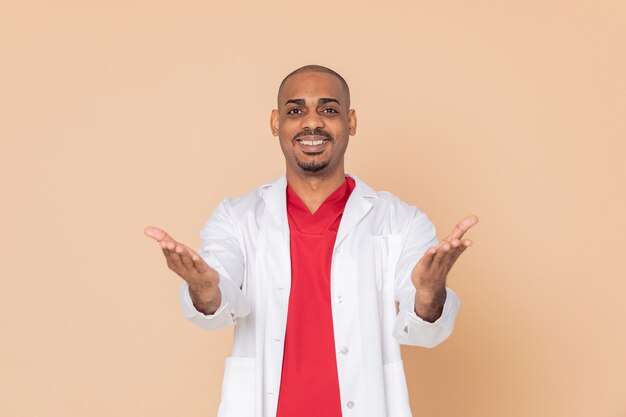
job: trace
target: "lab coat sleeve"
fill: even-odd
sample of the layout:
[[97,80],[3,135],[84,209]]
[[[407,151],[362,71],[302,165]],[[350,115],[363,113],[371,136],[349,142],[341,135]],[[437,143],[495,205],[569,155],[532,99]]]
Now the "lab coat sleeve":
[[228,208],[228,200],[224,200],[211,215],[201,230],[201,243],[198,253],[207,263],[219,273],[220,280],[218,285],[221,292],[221,304],[214,314],[204,314],[196,309],[190,297],[188,285],[184,280],[179,290],[179,300],[181,304],[184,316],[193,323],[207,330],[223,327],[234,324],[237,318],[247,316],[250,311],[250,305],[242,289],[245,271],[245,263],[243,246],[237,231],[237,225]]
[[424,254],[428,248],[435,246],[439,243],[434,225],[423,212],[416,209],[402,246],[396,269],[395,286],[395,297],[398,304],[398,314],[393,332],[394,336],[399,343],[403,344],[420,346],[430,348],[435,346],[447,339],[453,330],[455,319],[461,303],[452,289],[446,288],[446,298],[441,316],[433,324],[420,318],[415,312],[415,299],[416,289],[411,280],[411,273],[415,265]]

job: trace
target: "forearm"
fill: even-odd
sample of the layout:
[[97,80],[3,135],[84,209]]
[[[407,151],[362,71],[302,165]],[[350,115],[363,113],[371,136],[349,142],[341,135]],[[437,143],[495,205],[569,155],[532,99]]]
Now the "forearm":
[[221,304],[221,291],[217,285],[211,288],[200,288],[189,286],[189,294],[195,308],[200,312],[207,315],[212,315],[217,311]]
[[440,316],[431,321],[427,321],[416,314],[416,305],[420,305],[420,303],[415,303],[416,299],[415,292],[408,289],[403,293],[398,294],[399,308],[399,313],[394,328],[393,334],[397,341],[402,344],[431,348],[439,344],[448,338],[452,332],[456,316],[460,306],[460,301],[454,292],[450,289],[446,287],[446,292],[444,304]]
[[432,323],[441,317],[446,299],[446,291],[445,286],[433,291],[429,291],[417,289],[415,299],[415,313],[425,321]]

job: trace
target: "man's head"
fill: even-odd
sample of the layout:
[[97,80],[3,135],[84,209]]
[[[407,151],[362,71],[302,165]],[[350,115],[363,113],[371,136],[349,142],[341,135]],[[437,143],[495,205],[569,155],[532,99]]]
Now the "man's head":
[[293,76],[298,74],[315,72],[316,73],[324,73],[332,75],[338,79],[347,96],[347,105],[349,109],[350,105],[350,93],[348,85],[344,78],[339,74],[333,70],[329,68],[323,66],[317,65],[306,65],[295,70],[288,74],[282,81],[279,87],[278,94],[278,105],[280,108],[280,96],[284,86],[289,79]]
[[307,65],[296,70],[287,75],[280,85],[278,93],[278,108],[272,111],[270,122],[273,135],[279,137],[281,148],[285,156],[288,174],[328,176],[336,174],[339,169],[343,174],[344,164],[344,156],[348,143],[348,137],[356,133],[356,115],[354,110],[350,108],[350,95],[348,85],[342,77],[331,69],[316,65]]

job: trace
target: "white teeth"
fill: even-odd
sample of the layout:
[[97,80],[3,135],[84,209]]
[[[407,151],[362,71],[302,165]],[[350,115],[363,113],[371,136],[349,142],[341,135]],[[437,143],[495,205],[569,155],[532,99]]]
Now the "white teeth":
[[317,140],[315,141],[302,141],[300,142],[304,145],[311,146],[315,146],[320,145],[324,143],[324,140]]

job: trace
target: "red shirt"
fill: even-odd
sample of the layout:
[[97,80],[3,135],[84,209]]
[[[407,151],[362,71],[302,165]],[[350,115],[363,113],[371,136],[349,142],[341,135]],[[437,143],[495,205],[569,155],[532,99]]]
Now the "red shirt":
[[278,403],[277,417],[342,417],[333,330],[330,290],[330,277],[333,249],[341,218],[347,201],[355,185],[353,178],[346,177],[346,181],[325,200],[315,213],[311,214],[306,205],[288,185],[287,190],[287,209],[290,231],[291,265],[291,286],[285,340],[282,373]]

